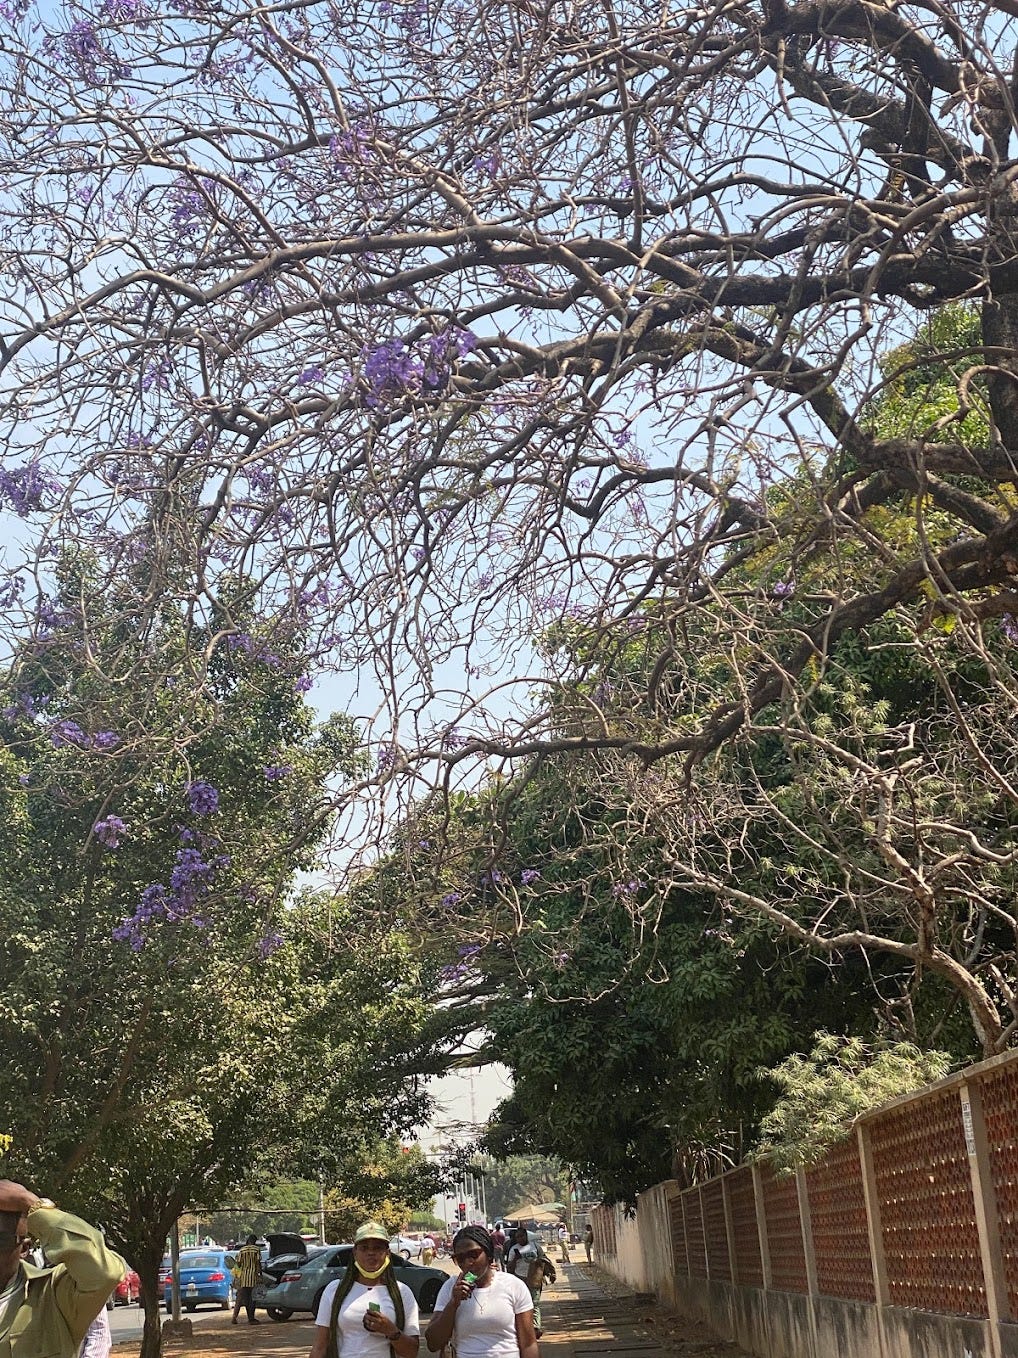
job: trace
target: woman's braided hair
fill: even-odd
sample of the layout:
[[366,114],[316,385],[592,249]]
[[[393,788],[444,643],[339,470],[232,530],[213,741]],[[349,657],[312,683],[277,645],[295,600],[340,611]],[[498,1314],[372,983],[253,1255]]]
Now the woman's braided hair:
[[[329,1333],[326,1350],[326,1358],[339,1358],[338,1325],[339,1314],[343,1303],[351,1291],[356,1281],[358,1272],[354,1255],[352,1253],[350,1262],[333,1298],[330,1316]],[[401,1291],[390,1262],[382,1277],[389,1295],[393,1302],[395,1313],[395,1323],[401,1332],[405,1323],[405,1307]],[[391,1343],[389,1347],[390,1358],[394,1355]]]

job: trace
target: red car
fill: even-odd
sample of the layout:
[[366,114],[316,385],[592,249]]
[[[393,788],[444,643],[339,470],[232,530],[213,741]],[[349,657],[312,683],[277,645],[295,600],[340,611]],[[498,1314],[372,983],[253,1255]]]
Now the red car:
[[139,1300],[141,1291],[139,1274],[132,1269],[128,1269],[127,1273],[114,1290],[113,1299],[115,1305],[130,1305]]

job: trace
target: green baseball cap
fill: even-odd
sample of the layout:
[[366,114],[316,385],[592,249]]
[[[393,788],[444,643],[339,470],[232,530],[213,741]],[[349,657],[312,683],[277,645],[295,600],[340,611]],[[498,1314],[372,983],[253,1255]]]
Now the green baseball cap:
[[389,1232],[379,1222],[371,1220],[364,1223],[357,1230],[354,1236],[354,1244],[367,1240],[379,1240],[387,1244],[389,1240]]

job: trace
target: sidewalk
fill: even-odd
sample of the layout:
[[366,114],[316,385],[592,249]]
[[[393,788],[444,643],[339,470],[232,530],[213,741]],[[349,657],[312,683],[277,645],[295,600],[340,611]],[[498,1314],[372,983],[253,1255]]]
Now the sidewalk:
[[[584,1263],[559,1264],[556,1260],[557,1284],[544,1289],[542,1308],[544,1334],[540,1342],[541,1358],[747,1358],[736,1345],[717,1339],[705,1327],[678,1317],[648,1296],[627,1292],[622,1284]],[[164,1342],[165,1358],[307,1358],[314,1337],[311,1316],[276,1323],[263,1316],[261,1325],[250,1328],[244,1320],[235,1328],[226,1314],[196,1328],[189,1342]],[[136,1358],[141,1343],[133,1341],[114,1346],[113,1358]],[[429,1358],[422,1340],[420,1357]]]

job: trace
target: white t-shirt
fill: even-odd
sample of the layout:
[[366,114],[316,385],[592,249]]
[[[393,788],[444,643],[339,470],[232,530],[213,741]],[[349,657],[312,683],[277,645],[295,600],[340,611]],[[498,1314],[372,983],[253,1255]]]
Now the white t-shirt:
[[[363,1323],[370,1302],[378,1303],[382,1313],[396,1325],[395,1307],[383,1281],[374,1286],[355,1283],[341,1305],[338,1320],[338,1346],[341,1358],[389,1358],[389,1341],[382,1336],[366,1330]],[[403,1283],[398,1283],[404,1306],[405,1316],[403,1330],[405,1335],[418,1336],[420,1332],[418,1305],[409,1287]],[[333,1300],[341,1280],[337,1279],[325,1288],[316,1318],[316,1324],[325,1327],[330,1325]]]
[[[515,1316],[533,1310],[533,1301],[529,1289],[522,1280],[507,1273],[492,1271],[490,1287],[475,1288],[470,1297],[461,1303],[456,1312],[453,1336],[458,1358],[518,1358],[519,1351],[515,1326]],[[451,1299],[455,1278],[450,1278],[440,1289],[435,1305],[435,1314],[440,1313]]]
[[505,1254],[506,1270],[525,1280],[531,1264],[539,1257],[538,1245],[530,1241],[525,1245],[520,1245],[513,1242],[507,1248]]

